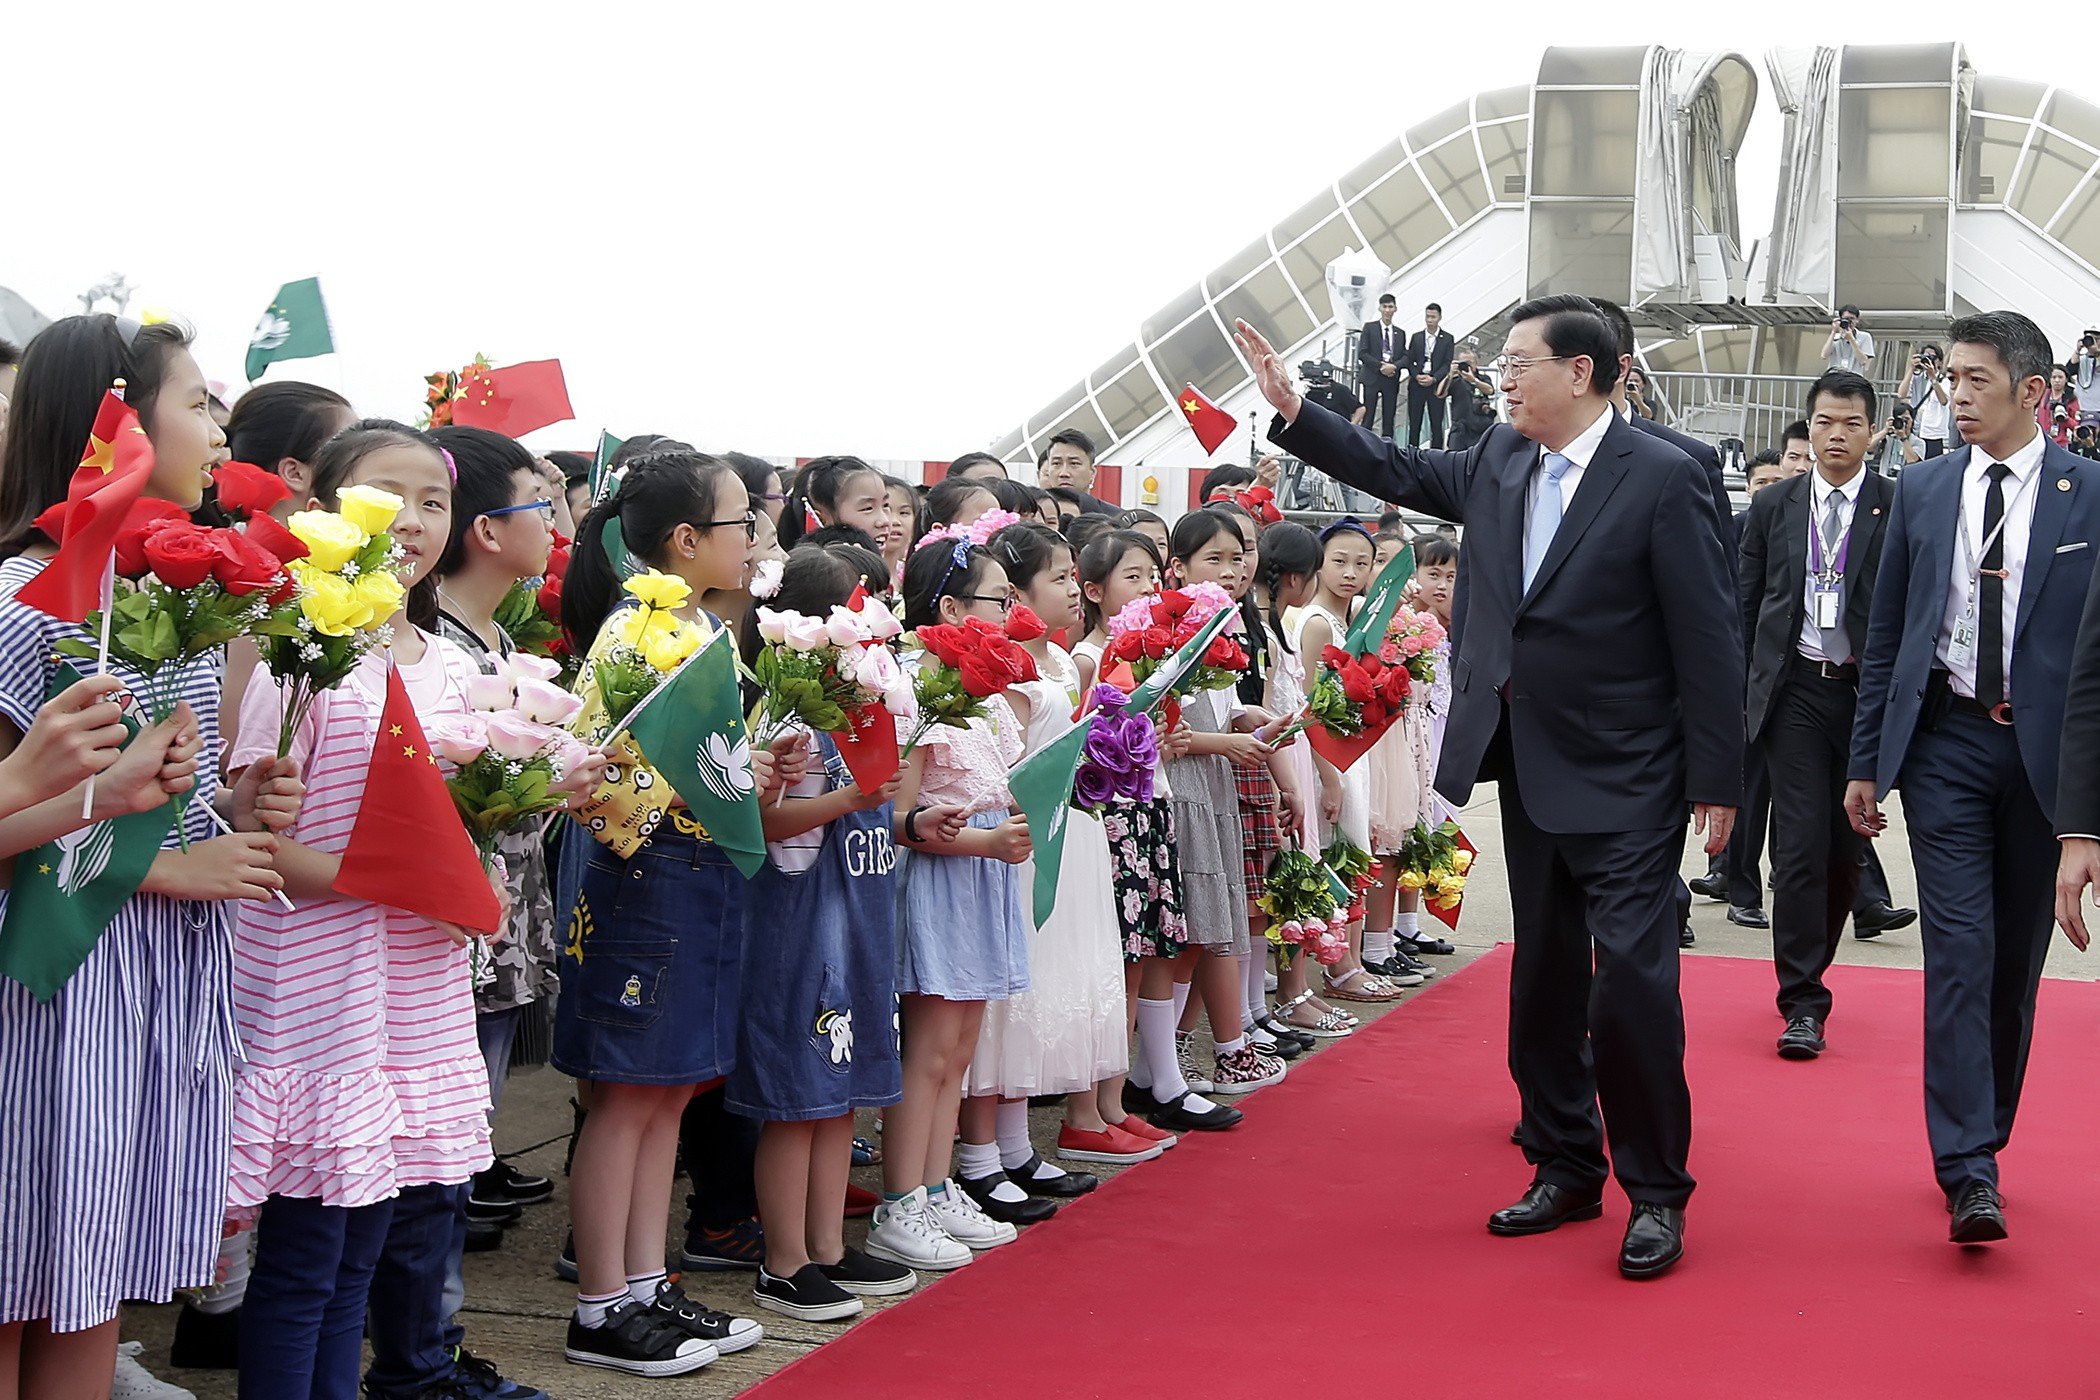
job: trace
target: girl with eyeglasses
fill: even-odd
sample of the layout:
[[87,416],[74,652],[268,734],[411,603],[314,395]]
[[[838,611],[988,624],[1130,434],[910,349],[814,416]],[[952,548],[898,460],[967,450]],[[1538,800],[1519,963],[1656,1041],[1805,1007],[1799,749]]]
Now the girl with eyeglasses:
[[[591,1083],[591,1105],[575,1141],[570,1199],[579,1290],[564,1349],[569,1361],[650,1377],[686,1374],[761,1339],[758,1324],[697,1306],[666,1278],[664,1252],[683,1111],[696,1094],[721,1080],[736,1066],[746,880],[624,734],[611,749],[605,776],[566,833],[556,884],[556,909],[565,918],[553,1051],[554,1068]],[[712,633],[724,626],[698,603],[708,591],[740,588],[755,540],[756,520],[747,488],[726,462],[688,449],[641,455],[580,526],[563,597],[563,623],[573,649],[587,656],[581,679],[585,726],[603,711],[592,663],[611,646],[622,577],[651,568],[685,582],[692,594],[678,615]],[[807,767],[800,734],[752,752],[752,777],[764,802]]]
[[[964,1082],[988,1002],[1005,1000],[1031,987],[1022,869],[1032,850],[1026,819],[1014,811],[1006,776],[1023,754],[1031,703],[1016,686],[985,701],[986,716],[959,727],[935,723],[912,750],[896,797],[899,897],[897,982],[904,1034],[902,1098],[884,1117],[884,1198],[872,1220],[866,1252],[909,1268],[944,1271],[969,1264],[972,1251],[1016,1239],[1015,1226],[992,1220],[950,1175],[950,1145],[956,1134]],[[991,553],[962,539],[943,537],[924,542],[908,559],[904,575],[906,629],[978,619],[1002,627],[1012,608],[1013,590],[1005,570]]]

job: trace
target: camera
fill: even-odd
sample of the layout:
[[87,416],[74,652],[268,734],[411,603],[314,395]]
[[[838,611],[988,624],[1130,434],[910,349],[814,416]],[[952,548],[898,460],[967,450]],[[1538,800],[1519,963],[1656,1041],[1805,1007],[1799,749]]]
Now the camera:
[[1839,318],[1839,328],[1845,330],[1850,330],[1854,328],[1856,321],[1853,317],[1847,316]]
[[2059,427],[2067,421],[2069,416],[2067,407],[2062,403],[2057,403],[2052,410],[2052,422]]
[[2100,330],[2089,329],[2083,332],[2080,341],[2081,347],[2089,351],[2093,350],[2100,345]]
[[1299,364],[1300,376],[1310,384],[1324,384],[1332,381],[1337,371],[1335,366],[1324,360],[1317,361],[1307,360]]

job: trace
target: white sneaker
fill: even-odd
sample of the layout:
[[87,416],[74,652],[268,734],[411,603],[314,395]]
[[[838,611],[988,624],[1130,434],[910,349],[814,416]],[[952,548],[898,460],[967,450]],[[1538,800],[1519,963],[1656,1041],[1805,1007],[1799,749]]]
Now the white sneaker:
[[197,1400],[193,1392],[155,1378],[137,1359],[142,1350],[142,1343],[135,1341],[119,1344],[112,1387],[109,1393],[112,1400]]
[[971,1249],[951,1236],[933,1213],[926,1190],[922,1187],[900,1200],[877,1206],[864,1248],[872,1256],[915,1269],[945,1272],[972,1262]]
[[1194,1032],[1176,1032],[1177,1063],[1188,1089],[1199,1094],[1213,1093],[1213,1083],[1211,1078],[1202,1074],[1195,1059]]
[[951,1178],[944,1182],[941,1197],[930,1197],[928,1211],[950,1237],[974,1249],[986,1249],[1012,1242],[1018,1238],[1017,1226],[994,1220]]
[[1278,989],[1278,977],[1274,971],[1265,971],[1264,976],[1264,985],[1265,991],[1272,993]]

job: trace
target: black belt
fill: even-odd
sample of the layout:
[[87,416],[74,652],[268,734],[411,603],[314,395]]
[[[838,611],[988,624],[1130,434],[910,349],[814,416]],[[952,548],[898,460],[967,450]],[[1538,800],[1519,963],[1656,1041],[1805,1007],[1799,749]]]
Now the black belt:
[[1950,693],[1950,708],[1955,712],[1986,718],[1998,724],[2009,726],[2015,723],[2009,702],[1993,706],[1986,705],[1974,698]]
[[1797,652],[1793,658],[1793,668],[1796,672],[1834,682],[1838,682],[1857,687],[1859,680],[1857,663],[1835,663],[1815,660]]

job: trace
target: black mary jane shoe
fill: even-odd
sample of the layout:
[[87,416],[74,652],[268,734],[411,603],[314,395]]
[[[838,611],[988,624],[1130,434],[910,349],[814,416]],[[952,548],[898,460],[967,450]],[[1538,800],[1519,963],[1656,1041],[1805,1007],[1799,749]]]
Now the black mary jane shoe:
[[1087,1194],[1099,1186],[1099,1178],[1085,1172],[1073,1172],[1051,1167],[1053,1175],[1043,1176],[1042,1169],[1049,1166],[1039,1154],[1032,1154],[1026,1163],[1005,1173],[1009,1180],[1033,1197],[1067,1199]]
[[1055,1214],[1057,1207],[1053,1201],[1030,1196],[1018,1202],[998,1199],[995,1194],[996,1188],[1004,1184],[1021,1185],[1003,1171],[977,1178],[958,1175],[957,1180],[964,1191],[986,1215],[995,1221],[1019,1226],[1040,1223]]
[[1456,949],[1454,945],[1434,935],[1425,936],[1419,934],[1402,938],[1401,945],[1405,951],[1414,956],[1430,955],[1445,956],[1455,954]]

